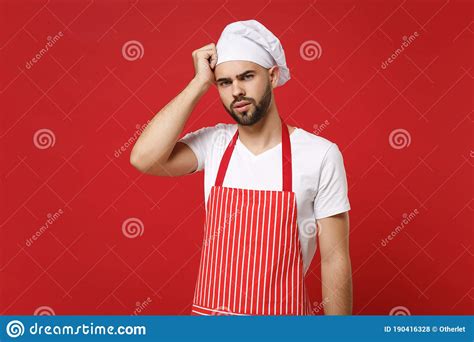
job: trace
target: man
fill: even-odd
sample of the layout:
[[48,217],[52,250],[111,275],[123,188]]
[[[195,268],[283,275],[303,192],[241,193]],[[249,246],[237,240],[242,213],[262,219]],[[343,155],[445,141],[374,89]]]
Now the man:
[[[323,307],[325,314],[352,314],[352,287],[349,251],[349,203],[347,195],[347,184],[342,156],[336,144],[299,128],[286,125],[278,112],[273,89],[286,83],[290,78],[283,49],[278,38],[255,19],[227,24],[216,46],[213,42],[193,52],[195,75],[186,88],[154,117],[135,144],[131,154],[131,164],[143,173],[161,176],[179,176],[205,170],[205,189],[206,217],[204,239],[191,314],[202,315],[222,314],[237,315],[309,315]],[[179,139],[185,124],[196,104],[212,84],[216,86],[224,107],[237,124],[223,124],[202,128]],[[323,300],[316,310],[309,301],[305,278],[316,249],[317,234],[320,245]]]

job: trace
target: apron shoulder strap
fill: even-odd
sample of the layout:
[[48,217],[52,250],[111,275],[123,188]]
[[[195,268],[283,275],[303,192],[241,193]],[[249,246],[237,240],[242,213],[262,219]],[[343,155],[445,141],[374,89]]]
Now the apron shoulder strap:
[[282,183],[282,187],[283,191],[287,191],[292,192],[292,163],[291,144],[290,137],[287,125],[285,123],[282,118],[281,122],[282,124]]
[[228,146],[227,147],[225,151],[221,160],[217,175],[216,177],[215,186],[222,186],[225,175],[235,146],[238,138],[238,128],[237,130]]

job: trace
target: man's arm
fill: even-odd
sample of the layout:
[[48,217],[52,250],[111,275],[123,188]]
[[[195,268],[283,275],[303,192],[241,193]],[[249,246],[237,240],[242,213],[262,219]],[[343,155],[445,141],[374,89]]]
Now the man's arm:
[[325,315],[352,315],[352,277],[351,264],[349,252],[349,212],[339,214],[318,220],[317,221],[319,232],[319,242],[321,257],[322,293],[324,308]]
[[215,81],[213,70],[217,60],[215,44],[212,43],[192,52],[196,75],[184,90],[155,115],[134,145],[130,157],[130,162],[135,168],[144,173],[160,176],[180,176],[194,171],[197,167],[197,159],[193,152],[186,144],[177,142],[192,111],[199,100]]

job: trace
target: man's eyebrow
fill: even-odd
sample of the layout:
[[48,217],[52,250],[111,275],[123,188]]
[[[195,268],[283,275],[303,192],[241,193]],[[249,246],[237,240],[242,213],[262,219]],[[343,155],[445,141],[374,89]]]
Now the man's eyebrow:
[[[240,74],[236,75],[236,78],[240,78],[243,77],[248,74],[253,72],[257,72],[254,70],[246,70],[246,71]],[[217,80],[215,81],[217,82],[231,80],[229,77],[223,77],[225,78],[220,78]]]

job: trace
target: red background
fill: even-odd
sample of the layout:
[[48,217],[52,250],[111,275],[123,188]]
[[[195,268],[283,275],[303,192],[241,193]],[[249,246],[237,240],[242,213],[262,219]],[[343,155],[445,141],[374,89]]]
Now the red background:
[[[388,314],[393,307],[402,306],[412,314],[472,314],[472,156],[472,4],[468,1],[249,1],[229,2],[191,1],[9,1],[0,2],[1,194],[0,314],[31,314],[44,305],[57,314],[133,314],[138,304],[151,300],[141,314],[189,314],[198,265],[204,215],[203,173],[173,179],[142,175],[129,164],[130,147],[117,157],[115,153],[136,131],[186,86],[194,74],[191,51],[217,40],[224,26],[236,20],[258,19],[281,39],[293,79],[275,92],[279,111],[289,124],[312,131],[328,120],[328,126],[319,134],[338,144],[343,154],[349,186],[351,237],[354,295],[354,314]],[[222,106],[216,89],[211,88],[189,119],[184,133],[221,122],[233,122]],[[319,251],[310,269],[308,284],[315,307],[321,300]],[[122,223],[132,216],[144,222],[143,236],[128,239],[122,232]],[[144,48],[143,58],[129,62],[122,54],[122,46],[129,40],[138,40]],[[308,62],[299,55],[302,43],[315,39],[322,47],[321,57]],[[407,130],[411,139],[410,145],[398,150],[389,144],[389,134],[398,127]],[[34,133],[45,127],[53,132],[56,144],[43,150],[33,144]],[[25,241],[38,231],[49,215],[61,209],[64,213],[29,247]],[[26,65],[59,30],[64,36],[30,69]],[[419,214],[385,247],[380,243],[416,208]],[[385,69],[380,67],[415,30],[420,35]]]

